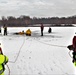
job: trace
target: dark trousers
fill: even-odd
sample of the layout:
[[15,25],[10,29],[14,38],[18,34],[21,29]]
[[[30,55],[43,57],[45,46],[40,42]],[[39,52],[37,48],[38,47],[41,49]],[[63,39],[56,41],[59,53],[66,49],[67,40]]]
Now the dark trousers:
[[41,30],[41,36],[43,36],[43,30]]
[[1,34],[1,30],[0,28],[0,32]]
[[71,53],[73,54],[73,62],[76,61],[76,52]]
[[4,30],[4,35],[7,35],[7,30]]

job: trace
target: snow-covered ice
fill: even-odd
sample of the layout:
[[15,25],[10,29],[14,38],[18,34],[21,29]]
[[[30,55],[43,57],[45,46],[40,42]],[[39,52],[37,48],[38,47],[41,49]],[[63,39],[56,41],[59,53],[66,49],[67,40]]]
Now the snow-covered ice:
[[[38,27],[19,27],[15,28],[15,27],[12,28],[8,27],[8,36],[4,36],[0,34],[0,42],[2,43],[2,47],[4,54],[8,56],[9,60],[8,65],[10,69],[10,75],[53,75],[53,74],[57,75],[61,74],[59,75],[72,75],[76,74],[76,70],[75,67],[72,62],[72,58],[69,55],[69,50],[65,47],[67,46],[71,44],[72,44],[72,39],[74,35],[76,28],[76,27],[52,27],[52,33],[49,34],[48,31],[48,27],[45,27],[44,30],[44,35],[42,38],[40,35],[40,28]],[[29,28],[30,28],[32,32],[32,36],[20,35],[13,35],[14,32],[18,32],[23,30],[25,31]],[[6,65],[6,68],[5,75],[8,75],[9,71]],[[14,62],[15,60],[17,61],[15,62]],[[17,60],[15,59],[17,58]],[[2,33],[3,35],[3,32]],[[18,56],[18,59],[17,57]],[[15,63],[12,63],[13,62]]]

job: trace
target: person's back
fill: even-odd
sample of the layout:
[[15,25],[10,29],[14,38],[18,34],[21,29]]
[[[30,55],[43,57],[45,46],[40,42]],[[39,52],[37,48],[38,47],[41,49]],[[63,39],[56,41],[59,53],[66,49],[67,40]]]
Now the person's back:
[[44,27],[42,23],[41,26],[41,31],[43,31]]
[[31,30],[29,29],[27,30],[26,31],[26,35],[32,36],[31,35]]
[[[4,55],[3,56],[2,48],[0,46],[0,75],[4,75],[5,67],[5,66],[8,61],[8,57]],[[1,42],[0,45],[1,46]]]
[[51,33],[51,28],[49,27],[48,33]]
[[[2,54],[0,54],[0,75],[4,75],[5,68],[4,67],[8,61],[8,57]],[[3,65],[4,65],[4,66],[3,67]]]
[[76,36],[74,36],[73,39],[72,44],[75,52],[76,50]]

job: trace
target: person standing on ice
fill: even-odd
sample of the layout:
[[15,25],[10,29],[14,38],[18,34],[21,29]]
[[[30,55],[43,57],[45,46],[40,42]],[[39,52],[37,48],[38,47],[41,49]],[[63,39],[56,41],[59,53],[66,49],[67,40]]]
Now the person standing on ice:
[[5,25],[3,26],[4,30],[4,36],[7,35],[7,26]]
[[52,31],[51,27],[49,27],[48,32],[49,33],[53,32]]
[[5,66],[8,61],[8,57],[4,55],[3,54],[1,47],[0,48],[0,75],[4,75],[5,67]]
[[72,52],[73,56],[73,63],[76,62],[76,32],[75,34],[72,41],[73,49],[73,54]]
[[41,28],[40,26],[41,30],[41,36],[43,36],[43,32],[44,28],[43,24],[41,22]]

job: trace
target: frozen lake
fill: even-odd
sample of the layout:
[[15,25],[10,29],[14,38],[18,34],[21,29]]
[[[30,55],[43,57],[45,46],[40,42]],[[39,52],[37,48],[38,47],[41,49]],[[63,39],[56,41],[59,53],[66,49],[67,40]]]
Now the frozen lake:
[[[45,27],[44,30],[44,35],[42,38],[40,35],[40,28],[38,27],[22,27],[14,28],[16,27],[10,28],[9,26],[8,30],[8,34],[7,36],[3,36],[3,28],[2,30],[2,34],[0,34],[0,42],[2,43],[2,47],[4,54],[8,56],[9,60],[8,67],[9,65],[10,71],[10,75],[54,75],[52,74],[57,75],[74,75],[76,74],[76,70],[75,67],[72,62],[72,58],[68,55],[69,51],[66,47],[67,45],[72,44],[72,39],[76,31],[76,27],[52,27],[52,33],[49,34],[48,31],[48,27]],[[32,33],[32,35],[31,36],[21,35],[13,35],[14,32],[19,32],[23,30],[26,31],[27,29],[31,29]],[[5,75],[8,75],[9,71],[7,67],[6,68]]]

